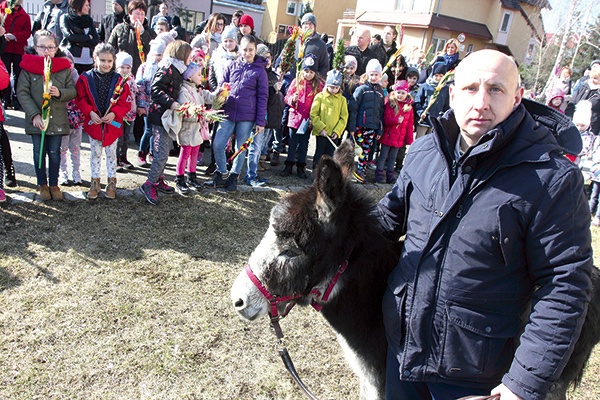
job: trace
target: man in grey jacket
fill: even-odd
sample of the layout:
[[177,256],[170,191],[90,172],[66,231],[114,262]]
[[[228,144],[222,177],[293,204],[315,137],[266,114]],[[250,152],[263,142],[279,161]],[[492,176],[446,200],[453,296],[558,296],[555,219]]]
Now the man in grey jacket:
[[48,30],[52,32],[56,35],[59,44],[62,40],[62,33],[59,24],[60,16],[68,11],[69,4],[68,0],[50,0],[45,2],[42,9],[35,18],[32,28],[32,34],[39,30]]
[[[517,66],[511,58],[495,50],[482,50],[467,57],[456,69],[454,85],[450,87],[451,110],[433,121],[433,133],[418,140],[411,146],[395,186],[378,204],[378,217],[385,233],[393,240],[405,235],[404,246],[398,266],[390,275],[382,304],[389,348],[386,389],[387,399],[454,399],[469,395],[499,394],[502,400],[542,400],[553,391],[580,335],[590,299],[592,256],[589,211],[583,189],[583,179],[577,167],[564,157],[564,149],[551,130],[539,122],[522,101],[524,89],[520,84]],[[571,124],[556,112],[557,123],[571,133]]]

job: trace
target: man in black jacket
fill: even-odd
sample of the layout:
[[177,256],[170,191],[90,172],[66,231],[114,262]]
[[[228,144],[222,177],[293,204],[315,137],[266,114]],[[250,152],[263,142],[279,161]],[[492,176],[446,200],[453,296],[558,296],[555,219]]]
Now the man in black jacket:
[[345,54],[354,56],[356,58],[358,66],[357,65],[356,75],[360,76],[365,73],[367,63],[372,59],[377,59],[377,55],[369,46],[371,38],[371,33],[368,29],[364,28],[360,28],[356,31],[357,41],[357,45],[350,46],[346,49]]
[[114,28],[117,24],[122,23],[125,16],[125,8],[126,4],[125,0],[113,0],[112,6],[113,8],[113,13],[105,16],[100,23],[99,34],[100,41],[105,42]]
[[480,50],[465,58],[455,70],[455,82],[450,88],[451,110],[433,121],[433,132],[412,144],[394,188],[379,203],[377,213],[384,232],[392,239],[406,238],[398,265],[390,275],[382,304],[389,349],[386,382],[387,399],[454,399],[469,395],[498,394],[502,400],[544,400],[550,392],[562,390],[558,381],[580,335],[590,299],[592,260],[589,208],[584,194],[582,173],[563,154],[567,146],[564,137],[577,137],[579,150],[582,144],[577,130],[562,113],[550,113],[546,106],[522,101],[524,90],[519,81],[519,72],[514,60],[496,50]]

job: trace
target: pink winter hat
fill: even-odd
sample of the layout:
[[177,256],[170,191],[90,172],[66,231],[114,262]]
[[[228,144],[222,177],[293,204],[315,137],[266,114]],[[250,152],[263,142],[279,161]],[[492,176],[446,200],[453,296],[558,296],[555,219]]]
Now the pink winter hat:
[[394,91],[400,91],[400,90],[408,92],[410,91],[408,83],[406,80],[400,80],[395,83],[393,87]]

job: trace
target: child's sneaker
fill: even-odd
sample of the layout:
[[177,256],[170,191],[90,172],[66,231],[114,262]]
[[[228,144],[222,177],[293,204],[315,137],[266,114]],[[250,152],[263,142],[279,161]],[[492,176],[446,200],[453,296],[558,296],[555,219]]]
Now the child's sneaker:
[[174,193],[175,191],[175,189],[167,184],[166,183],[163,176],[161,176],[158,181],[157,184],[157,190],[163,193],[170,194]]
[[373,161],[369,161],[367,164],[367,168],[372,170],[376,170],[376,163]]
[[118,160],[117,163],[117,167],[116,172],[121,173],[127,172],[126,171],[126,167],[122,160]]
[[154,184],[149,181],[146,181],[139,189],[145,197],[148,202],[152,205],[158,205],[159,202],[157,190],[157,184]]
[[134,166],[125,158],[122,159],[122,163],[124,167],[125,168],[130,170],[134,169]]
[[0,203],[4,203],[6,200],[6,195],[3,189],[0,189]]

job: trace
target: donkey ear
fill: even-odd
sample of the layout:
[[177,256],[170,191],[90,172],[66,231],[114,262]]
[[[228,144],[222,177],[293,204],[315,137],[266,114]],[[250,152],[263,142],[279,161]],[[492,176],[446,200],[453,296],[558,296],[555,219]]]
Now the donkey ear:
[[321,159],[317,169],[317,174],[315,182],[315,186],[317,190],[316,206],[320,221],[325,222],[329,222],[333,214],[342,203],[346,192],[347,182],[341,167],[331,158],[325,155]]
[[342,142],[335,151],[334,156],[334,161],[338,164],[341,169],[344,178],[350,182],[354,167],[355,147],[354,143],[352,139],[349,138],[342,141]]

